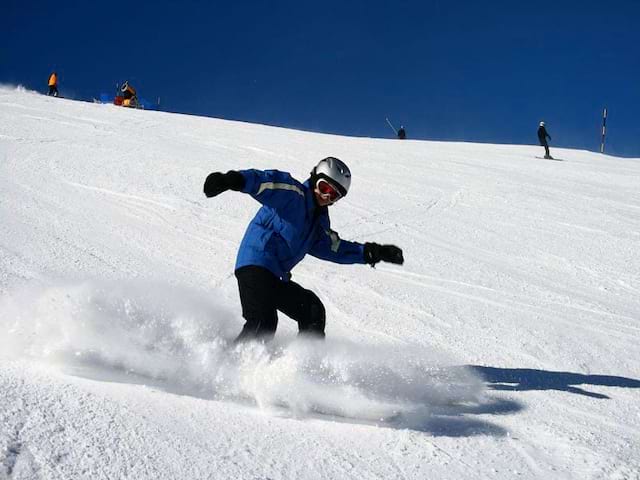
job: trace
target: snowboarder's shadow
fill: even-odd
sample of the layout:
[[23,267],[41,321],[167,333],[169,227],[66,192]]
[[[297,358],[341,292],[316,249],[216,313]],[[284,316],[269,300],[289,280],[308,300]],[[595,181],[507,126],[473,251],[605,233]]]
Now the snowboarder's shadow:
[[[403,430],[411,430],[429,434],[433,436],[454,437],[489,436],[503,437],[508,434],[507,429],[483,419],[472,418],[473,415],[491,414],[498,415],[505,415],[515,413],[524,409],[521,403],[512,400],[500,399],[486,399],[481,403],[445,404],[440,405],[429,403],[426,412],[404,413],[393,418],[376,421],[343,416],[312,413],[304,415],[306,421],[310,419],[360,425],[369,425],[384,428]],[[282,416],[290,416],[285,411]]]
[[434,436],[458,437],[477,436],[491,436],[502,437],[508,434],[507,429],[488,421],[472,418],[473,415],[506,415],[518,412],[524,408],[522,404],[514,400],[500,399],[486,399],[481,403],[475,403],[452,405],[439,407],[435,406],[430,406],[431,415],[421,424],[413,425],[412,429],[428,433]]
[[510,391],[547,390],[558,390],[599,399],[609,399],[610,397],[604,394],[589,391],[578,386],[586,385],[631,388],[640,388],[640,380],[617,376],[599,375],[594,375],[520,368],[501,368],[481,366],[470,366],[490,384],[490,388],[495,390]]
[[144,386],[175,395],[188,396],[204,400],[228,401],[237,405],[242,405],[256,414],[268,414],[286,418],[295,418],[301,421],[317,420],[358,425],[365,425],[400,430],[413,430],[435,436],[454,437],[487,436],[503,437],[509,433],[506,429],[483,419],[472,418],[476,415],[505,415],[515,413],[523,409],[523,405],[516,401],[496,398],[484,398],[482,402],[456,403],[447,403],[427,402],[425,411],[400,415],[390,418],[381,418],[377,420],[358,418],[357,414],[353,416],[345,416],[311,411],[297,414],[288,408],[275,406],[262,411],[250,400],[237,398],[231,399],[220,399],[214,392],[201,390],[136,373],[122,369],[104,366],[99,362],[95,363],[86,361],[82,364],[74,365],[68,364],[63,371],[67,374],[96,381]]

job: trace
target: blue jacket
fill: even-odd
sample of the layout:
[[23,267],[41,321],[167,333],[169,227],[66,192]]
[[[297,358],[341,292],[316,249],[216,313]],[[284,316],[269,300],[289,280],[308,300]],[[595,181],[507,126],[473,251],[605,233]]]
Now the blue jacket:
[[294,179],[289,173],[276,170],[251,170],[240,171],[246,181],[242,191],[249,194],[263,205],[248,226],[240,246],[235,266],[236,270],[246,265],[258,265],[266,268],[284,281],[288,281],[291,276],[290,272],[304,257],[308,253],[318,258],[342,264],[364,264],[364,244],[341,240],[336,232],[331,231],[327,207],[318,207],[314,198],[314,193],[308,181],[303,184]]

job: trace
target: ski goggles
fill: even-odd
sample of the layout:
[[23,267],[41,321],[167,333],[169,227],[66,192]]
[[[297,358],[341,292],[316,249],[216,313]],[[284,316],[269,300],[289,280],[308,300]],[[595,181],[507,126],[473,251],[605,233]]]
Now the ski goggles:
[[337,188],[330,183],[326,180],[321,178],[316,181],[316,188],[322,198],[329,201],[334,202],[340,199],[342,195],[340,193]]

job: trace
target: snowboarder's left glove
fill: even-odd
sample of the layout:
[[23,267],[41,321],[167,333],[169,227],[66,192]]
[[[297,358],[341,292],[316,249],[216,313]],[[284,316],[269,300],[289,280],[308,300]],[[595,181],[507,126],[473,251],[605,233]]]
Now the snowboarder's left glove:
[[364,254],[365,262],[372,266],[381,261],[402,265],[404,261],[402,249],[394,245],[382,245],[375,243],[365,243],[364,248]]
[[245,180],[242,174],[236,171],[230,171],[225,174],[218,172],[211,173],[205,181],[203,190],[207,197],[213,197],[230,189],[232,190],[241,191],[245,184]]

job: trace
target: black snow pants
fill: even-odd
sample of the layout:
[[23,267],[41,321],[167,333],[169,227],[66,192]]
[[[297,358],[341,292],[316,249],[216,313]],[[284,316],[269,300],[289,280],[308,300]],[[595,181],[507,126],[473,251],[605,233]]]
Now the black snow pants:
[[545,149],[545,157],[550,157],[549,146],[547,141],[546,138],[539,138],[540,145],[544,147]]
[[325,320],[326,316],[324,306],[320,300],[314,293],[291,281],[286,282],[281,280],[267,269],[259,266],[244,266],[235,271],[238,284],[243,317],[246,322],[235,342],[256,339],[270,340],[275,334],[278,321],[277,311],[280,311],[294,320],[298,323],[299,333],[318,338],[324,338]]

